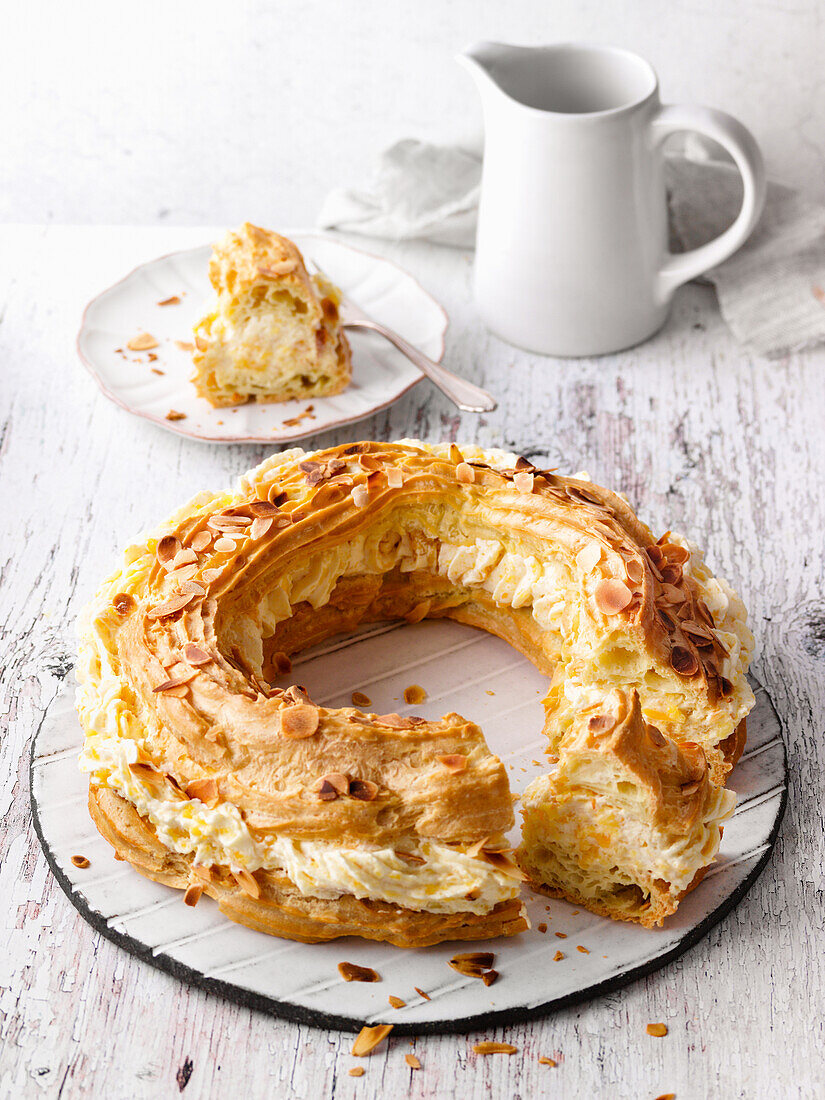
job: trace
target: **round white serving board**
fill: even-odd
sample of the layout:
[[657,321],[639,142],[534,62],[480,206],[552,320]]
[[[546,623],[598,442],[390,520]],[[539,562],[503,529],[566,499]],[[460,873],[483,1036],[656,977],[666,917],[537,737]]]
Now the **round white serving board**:
[[[80,357],[106,396],[125,409],[177,434],[212,442],[267,442],[280,444],[360,420],[393,403],[423,377],[419,371],[382,337],[370,333],[348,332],[352,350],[353,375],[351,383],[340,395],[275,403],[252,403],[217,410],[197,394],[190,380],[193,373],[191,354],[176,343],[193,341],[192,327],[214,294],[207,278],[211,245],[164,255],[141,265],[93,299],[86,308],[76,343]],[[410,274],[391,262],[334,239],[311,233],[292,233],[311,270],[311,259],[354,301],[376,320],[382,321],[435,361],[441,360],[448,321],[443,309]],[[154,336],[159,345],[149,351],[130,351],[126,344],[141,332]],[[312,405],[312,413],[294,425],[285,424]],[[170,409],[184,414],[185,419],[167,420]],[[175,305],[158,304],[174,295],[181,300]]]
[[[35,824],[50,865],[72,902],[95,928],[136,955],[182,979],[262,1010],[313,1024],[351,1029],[379,1022],[394,1023],[398,1032],[460,1031],[537,1014],[614,989],[667,963],[689,948],[739,901],[766,863],[777,834],[786,801],[786,758],[778,719],[764,688],[755,684],[756,705],[748,720],[748,745],[730,780],[739,800],[735,814],[726,825],[718,861],[661,931],[614,922],[525,890],[532,930],[519,936],[475,945],[495,952],[500,979],[489,988],[448,968],[449,957],[474,945],[449,943],[421,950],[405,950],[351,938],[311,946],[277,939],[231,923],[207,896],[194,909],[183,905],[181,892],[144,879],[126,863],[117,862],[109,845],[99,836],[86,811],[86,778],[76,767],[82,734],[73,708],[73,685],[68,682],[49,710],[32,746],[31,785]],[[547,681],[521,656],[499,639],[454,623],[433,620],[413,626],[382,624],[300,655],[291,678],[306,687],[315,701],[330,706],[348,706],[353,689],[368,693],[377,712],[416,712],[430,719],[454,710],[479,722],[491,747],[505,761],[515,792],[542,771],[542,701]],[[336,968],[342,960],[373,967],[383,976],[380,984],[344,983]],[[427,689],[428,701],[413,708],[404,705],[403,689],[415,682]],[[70,860],[76,853],[90,859],[88,870],[77,869]],[[387,1000],[390,993],[407,1001],[407,1007],[393,1011]],[[430,1001],[416,994],[414,986],[428,992]],[[559,949],[566,958],[552,961]]]

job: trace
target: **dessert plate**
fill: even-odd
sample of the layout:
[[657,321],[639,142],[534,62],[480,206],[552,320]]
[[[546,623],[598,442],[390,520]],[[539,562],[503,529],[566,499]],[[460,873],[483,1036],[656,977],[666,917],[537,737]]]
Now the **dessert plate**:
[[[268,404],[253,403],[218,410],[197,395],[190,381],[192,327],[212,293],[207,272],[211,249],[210,245],[161,256],[140,266],[92,300],[86,308],[77,341],[79,356],[107,397],[129,411],[181,435],[213,442],[288,442],[363,419],[395,401],[424,377],[403,354],[377,335],[357,332],[347,333],[352,348],[353,376],[349,387],[337,396]],[[440,305],[406,272],[389,261],[319,234],[291,233],[307,262],[315,261],[345,293],[367,313],[394,330],[436,362],[441,361],[448,318]],[[128,346],[143,334],[155,345],[134,351]]]
[[[86,810],[87,779],[76,766],[83,736],[73,707],[73,685],[67,683],[56,697],[32,744],[31,791],[35,826],[51,868],[73,904],[96,930],[138,957],[186,981],[254,1008],[319,1026],[356,1030],[365,1024],[392,1023],[398,1033],[463,1031],[538,1015],[616,989],[667,964],[687,950],[732,909],[758,877],[772,850],[785,806],[787,785],[785,750],[777,717],[766,691],[755,683],[756,705],[748,719],[748,744],[730,779],[739,803],[725,829],[718,860],[660,931],[619,923],[524,890],[532,929],[514,938],[485,941],[476,946],[494,952],[499,979],[490,988],[449,968],[448,959],[474,945],[462,942],[411,951],[351,938],[313,946],[277,939],[230,922],[207,895],[192,909],[183,904],[183,893],[143,878],[127,864],[115,861],[113,851],[97,832]],[[376,711],[410,712],[403,702],[404,687],[420,683],[429,697],[413,709],[430,720],[454,709],[479,722],[490,746],[505,762],[515,793],[543,770],[542,704],[547,680],[502,640],[446,620],[414,625],[380,624],[304,653],[293,663],[298,678],[317,702],[332,706],[350,705],[352,690],[367,692]],[[344,983],[336,967],[342,961],[373,967],[382,976],[379,984]],[[407,1002],[403,1009],[390,1008],[390,994]],[[74,866],[72,856],[88,858],[88,868]]]

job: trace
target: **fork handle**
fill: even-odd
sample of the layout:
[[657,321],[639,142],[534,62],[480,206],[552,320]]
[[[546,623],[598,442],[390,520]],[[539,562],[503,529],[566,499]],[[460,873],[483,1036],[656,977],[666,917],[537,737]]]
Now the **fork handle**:
[[377,332],[386,338],[401,352],[453,402],[462,411],[479,413],[494,411],[498,402],[490,394],[443,367],[430,359],[396,333],[377,322],[369,320],[347,320],[343,323],[345,328],[371,330]]

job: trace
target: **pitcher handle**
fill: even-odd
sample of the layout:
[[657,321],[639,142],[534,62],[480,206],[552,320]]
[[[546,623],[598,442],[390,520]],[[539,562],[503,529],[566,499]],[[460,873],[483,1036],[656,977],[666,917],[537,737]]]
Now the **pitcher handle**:
[[724,261],[744,243],[757,223],[765,203],[766,181],[762,155],[754,137],[746,127],[725,112],[707,107],[687,105],[665,105],[660,108],[651,123],[655,144],[660,145],[670,134],[691,130],[714,139],[731,154],[743,179],[744,191],[741,209],[733,224],[716,238],[699,247],[681,254],[670,254],[658,274],[658,293],[661,301],[666,303],[677,287]]

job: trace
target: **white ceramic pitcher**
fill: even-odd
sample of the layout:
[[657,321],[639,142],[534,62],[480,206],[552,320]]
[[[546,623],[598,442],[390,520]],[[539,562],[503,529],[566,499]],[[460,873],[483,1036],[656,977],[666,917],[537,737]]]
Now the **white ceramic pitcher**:
[[[707,107],[660,105],[656,73],[644,59],[622,49],[570,44],[528,48],[482,41],[458,57],[473,74],[484,104],[485,145],[475,264],[475,291],[478,308],[489,329],[509,342],[539,353],[567,356],[599,355],[628,347],[649,337],[664,323],[675,288],[726,259],[744,242],[759,218],[764,201],[765,181],[761,155],[753,136],[732,116]],[[697,131],[720,142],[733,157],[745,183],[742,208],[735,222],[715,240],[684,254],[670,254],[661,146],[668,135],[685,130]]]

